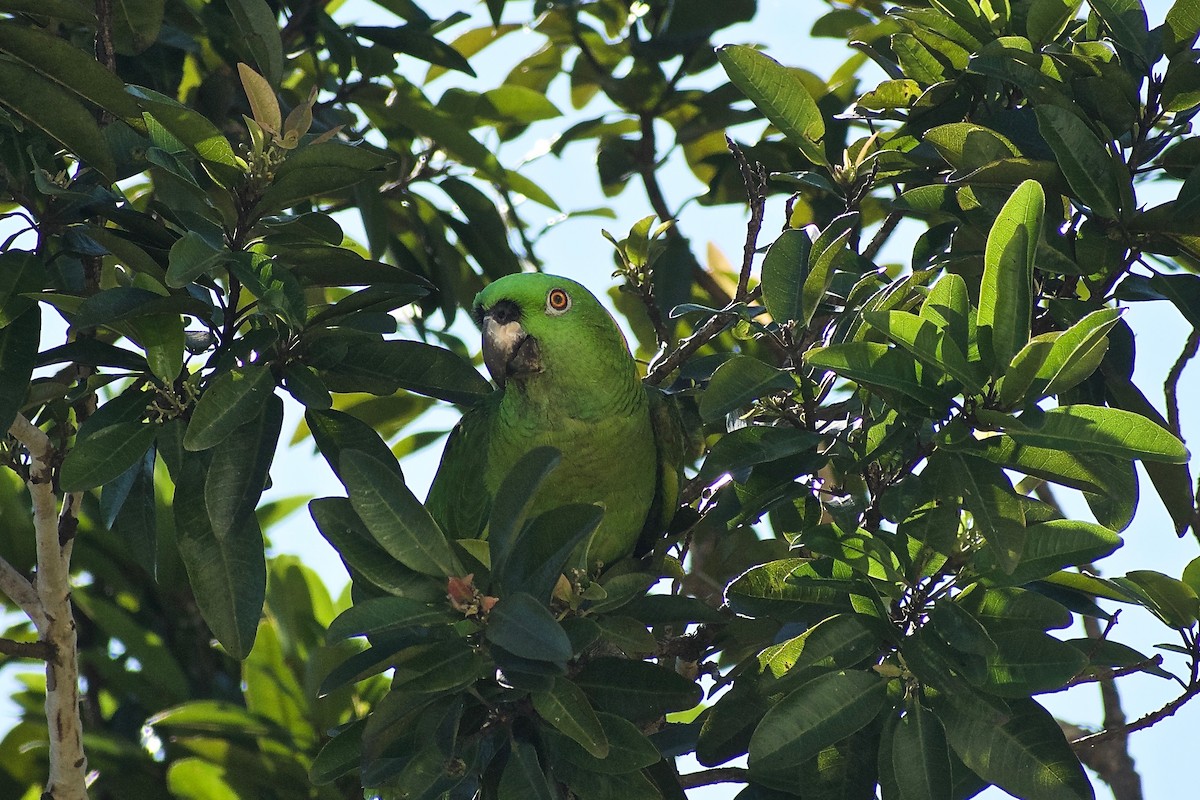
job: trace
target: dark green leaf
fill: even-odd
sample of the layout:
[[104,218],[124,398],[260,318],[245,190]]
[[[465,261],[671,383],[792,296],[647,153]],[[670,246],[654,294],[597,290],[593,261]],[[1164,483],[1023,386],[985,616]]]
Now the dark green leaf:
[[749,763],[752,775],[757,769],[770,772],[784,769],[814,757],[825,748],[844,739],[868,724],[879,714],[886,698],[887,681],[872,672],[858,671],[838,671],[819,676],[790,693],[769,710],[755,730],[751,739]]
[[917,373],[917,363],[914,358],[902,349],[892,348],[880,343],[860,341],[809,349],[803,356],[808,365],[837,373],[856,382],[884,389],[897,391],[933,408],[941,408],[947,404],[949,398],[921,383]]
[[1063,568],[1089,564],[1112,553],[1122,544],[1121,538],[1108,529],[1096,524],[1075,520],[1054,520],[1032,525],[1027,528],[1024,548],[1018,565],[1003,581],[1019,585],[1043,578]]
[[184,287],[201,276],[224,264],[230,254],[223,248],[215,248],[203,237],[193,231],[189,231],[171,247],[166,278],[167,285],[176,288]]
[[276,20],[276,12],[263,0],[230,0],[228,6],[237,24],[243,40],[254,58],[260,72],[272,86],[277,85],[282,77],[284,59],[279,27]]
[[1026,414],[1019,418],[1003,419],[1003,429],[1017,442],[1043,448],[1073,451],[1105,453],[1114,457],[1181,464],[1188,461],[1188,451],[1177,437],[1142,415],[1114,408],[1078,404],[1057,407],[1040,414]]
[[357,338],[350,342],[343,360],[329,375],[351,383],[362,382],[371,387],[372,393],[390,394],[401,388],[455,403],[470,404],[492,391],[492,386],[467,362],[447,349],[415,341],[381,340]]
[[902,800],[932,800],[952,797],[952,782],[948,747],[942,723],[930,712],[921,707],[919,703],[913,703],[893,733],[891,760]]
[[1071,751],[1058,724],[1046,710],[1032,700],[1013,703],[1011,715],[1002,715],[982,703],[970,703],[965,697],[963,702],[937,710],[937,715],[944,725],[949,743],[965,764],[983,779],[998,786],[1013,795],[1031,800],[1094,800],[1094,792],[1078,760]]
[[788,374],[750,356],[734,356],[720,366],[714,373],[707,389],[700,398],[700,415],[706,422],[716,420],[734,411],[753,400],[776,391],[793,387],[794,383]]
[[269,368],[259,365],[247,365],[218,375],[205,390],[192,413],[184,439],[184,447],[191,451],[205,450],[220,443],[243,425],[260,416],[269,398],[273,395],[274,379]]
[[732,473],[809,450],[818,444],[820,437],[814,433],[788,428],[781,428],[759,425],[752,425],[731,432],[717,441],[711,448],[697,479],[703,482],[710,482],[725,472]]
[[812,242],[804,230],[788,229],[771,246],[762,264],[762,279],[763,299],[768,311],[776,322],[783,323],[800,318],[801,292],[808,274],[808,265]]
[[1137,585],[1153,602],[1153,607],[1167,624],[1179,629],[1189,628],[1195,624],[1200,613],[1200,602],[1195,591],[1186,583],[1153,570],[1134,570],[1127,574],[1126,579]]
[[1035,108],[1040,133],[1050,146],[1075,196],[1098,215],[1110,219],[1116,219],[1120,213],[1121,193],[1115,182],[1117,178],[1113,160],[1103,144],[1092,131],[1074,112],[1056,106],[1040,105]]
[[[601,774],[614,775],[636,772],[659,762],[663,757],[655,746],[636,725],[616,715],[601,712],[596,715],[608,744],[608,754],[602,758],[596,757],[573,739],[555,737],[550,743],[553,759],[563,758],[580,768]],[[538,694],[534,694],[534,701],[536,706]]]
[[358,183],[390,163],[390,159],[365,146],[356,146],[330,141],[304,147],[292,152],[275,173],[275,179],[263,195],[256,208],[260,213],[267,213],[291,207],[313,196],[320,196],[340,191]]
[[236,429],[233,434],[212,448],[212,457],[204,486],[205,504],[214,534],[220,538],[245,525],[247,519],[253,515],[268,479],[268,474],[279,440],[284,412],[282,399],[272,394],[268,399],[262,414]]
[[564,663],[572,656],[571,643],[561,626],[545,605],[528,594],[520,592],[503,596],[489,614],[486,635],[487,639],[515,655],[528,660]]
[[69,451],[63,463],[60,479],[63,490],[68,492],[83,491],[103,485],[119,477],[140,461],[153,442],[157,431],[156,426],[139,422],[128,422],[116,424],[100,430],[78,444]]
[[549,602],[550,596],[570,557],[598,526],[603,517],[603,511],[599,506],[587,504],[570,504],[543,513],[525,527],[511,553],[498,568],[493,560],[493,580],[507,592],[517,591],[524,592],[544,602]]
[[399,477],[403,479],[401,468],[384,441],[372,426],[351,414],[335,410],[315,411],[310,409],[305,412],[305,420],[320,451],[337,477],[342,480],[341,458],[343,453],[350,450],[356,450],[365,453],[391,469]]
[[1026,697],[1032,694],[1056,690],[1064,686],[1087,666],[1088,660],[1079,650],[1060,640],[1043,632],[1025,629],[996,632],[993,637],[997,647],[997,652],[989,657],[987,678],[981,688],[992,694],[1004,697]]
[[809,255],[808,269],[801,289],[799,321],[805,326],[809,325],[820,305],[833,279],[835,266],[846,245],[860,221],[860,215],[855,211],[837,217],[824,229],[813,243]]
[[204,489],[209,459],[207,454],[185,452],[177,481],[174,502],[175,526],[179,550],[201,614],[217,639],[234,658],[245,659],[253,646],[265,596],[266,573],[263,539],[256,519],[252,514],[237,528],[218,536],[211,526],[205,504]]
[[1147,16],[1141,0],[1088,0],[1089,4],[1111,32],[1113,39],[1124,56],[1132,57],[1131,70],[1138,72],[1143,71],[1147,65],[1149,49],[1149,34]]
[[358,636],[371,636],[390,633],[405,628],[450,624],[462,618],[453,614],[443,605],[432,605],[408,597],[376,597],[359,602],[342,612],[330,624],[326,635],[329,641]]
[[590,660],[575,677],[575,682],[588,696],[598,710],[616,714],[634,722],[644,722],[673,711],[685,711],[694,707],[701,697],[700,687],[672,670],[646,662],[607,657],[601,657]]
[[327,785],[344,775],[359,768],[362,760],[362,744],[361,739],[367,720],[361,719],[348,724],[336,732],[331,739],[324,744],[309,768],[309,777],[316,786]]
[[488,537],[492,572],[497,575],[504,574],[509,556],[513,553],[540,486],[563,459],[561,452],[551,447],[537,447],[524,454],[509,471],[495,493],[488,522]]
[[20,62],[0,61],[0,106],[5,106],[43,131],[76,155],[84,165],[111,179],[116,177],[116,166],[106,141],[92,114],[75,97],[60,86]]
[[554,678],[553,688],[544,692],[534,692],[531,696],[534,708],[542,719],[580,745],[594,758],[603,759],[609,755],[610,745],[605,730],[583,691],[565,677]]
[[445,537],[424,507],[413,495],[395,469],[387,463],[358,450],[346,450],[340,455],[341,477],[347,489],[354,509],[378,543],[394,558],[415,571],[437,577],[459,576],[466,574]]
[[26,310],[0,330],[0,431],[7,432],[25,402],[37,356],[41,327],[40,308],[34,307]]

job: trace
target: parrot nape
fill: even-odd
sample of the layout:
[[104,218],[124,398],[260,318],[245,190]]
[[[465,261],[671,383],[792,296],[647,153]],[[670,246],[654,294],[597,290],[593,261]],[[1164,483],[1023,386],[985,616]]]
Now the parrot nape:
[[661,535],[674,512],[681,478],[684,444],[681,424],[669,400],[656,389],[643,385],[623,334],[611,316],[585,287],[570,279],[539,273],[506,275],[487,286],[474,299],[474,313],[482,329],[483,360],[498,389],[470,408],[451,432],[427,498],[428,511],[452,540],[483,537],[494,495],[510,469],[526,452],[545,445],[561,451],[562,460],[540,489],[530,515],[571,503],[594,503],[603,506],[605,515],[575,566],[607,565],[633,551],[640,537]]

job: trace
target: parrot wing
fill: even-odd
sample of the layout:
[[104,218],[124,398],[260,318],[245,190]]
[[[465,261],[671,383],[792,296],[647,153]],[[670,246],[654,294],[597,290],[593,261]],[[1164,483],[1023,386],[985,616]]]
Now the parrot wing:
[[502,393],[495,392],[481,400],[465,412],[450,434],[445,446],[439,466],[427,496],[426,508],[450,539],[477,539],[487,525],[492,499],[484,481],[492,427]]
[[677,510],[683,478],[683,466],[694,457],[695,437],[686,424],[675,399],[655,387],[646,385],[645,389],[649,402],[650,419],[657,452],[656,492],[635,552],[640,555],[649,552],[667,529]]

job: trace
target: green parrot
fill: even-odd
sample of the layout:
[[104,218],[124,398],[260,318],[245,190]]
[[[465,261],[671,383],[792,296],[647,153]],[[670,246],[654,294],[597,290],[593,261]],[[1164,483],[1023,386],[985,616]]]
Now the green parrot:
[[611,316],[585,287],[571,279],[540,273],[506,275],[487,286],[474,300],[474,315],[482,328],[483,360],[498,389],[468,410],[449,436],[425,505],[451,539],[483,537],[494,496],[507,473],[522,456],[538,446],[551,446],[562,452],[562,460],[539,490],[531,515],[570,503],[599,503],[606,511],[577,566],[607,565],[633,551],[641,536],[660,535],[674,512],[681,478],[684,446],[678,416],[669,400],[656,389],[643,385],[623,334]]

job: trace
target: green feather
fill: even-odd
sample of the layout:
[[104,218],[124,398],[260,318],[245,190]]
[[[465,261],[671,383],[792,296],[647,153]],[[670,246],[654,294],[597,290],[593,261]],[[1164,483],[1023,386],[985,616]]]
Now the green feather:
[[[509,275],[489,285],[476,297],[476,313],[485,323],[485,358],[504,386],[466,412],[449,438],[427,500],[430,512],[452,539],[483,537],[493,497],[511,466],[534,447],[551,446],[563,452],[562,462],[541,486],[530,513],[535,514],[570,503],[601,503],[605,517],[575,562],[581,566],[607,565],[635,550],[650,549],[676,510],[685,446],[678,414],[665,394],[643,385],[625,340],[613,318],[584,286],[565,278],[541,274]],[[566,292],[569,308],[554,307],[563,298],[554,291]]]

